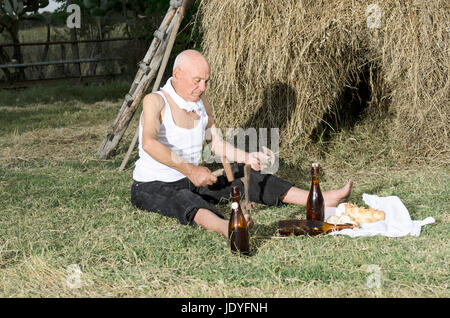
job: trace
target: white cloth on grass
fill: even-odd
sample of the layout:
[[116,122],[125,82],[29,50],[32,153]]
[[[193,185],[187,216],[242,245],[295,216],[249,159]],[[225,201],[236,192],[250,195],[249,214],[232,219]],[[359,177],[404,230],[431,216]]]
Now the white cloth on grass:
[[[419,236],[421,232],[421,227],[435,222],[434,217],[428,217],[423,220],[411,220],[409,212],[400,199],[396,196],[380,197],[376,195],[371,195],[364,193],[362,196],[363,200],[368,206],[385,212],[385,220],[369,223],[361,224],[360,228],[350,229],[346,229],[339,231],[330,233],[329,235],[347,235],[351,237],[374,236],[379,235],[389,237],[401,237],[409,235],[414,236]],[[336,210],[336,215],[340,216],[341,214],[345,212],[345,203],[341,203]]]

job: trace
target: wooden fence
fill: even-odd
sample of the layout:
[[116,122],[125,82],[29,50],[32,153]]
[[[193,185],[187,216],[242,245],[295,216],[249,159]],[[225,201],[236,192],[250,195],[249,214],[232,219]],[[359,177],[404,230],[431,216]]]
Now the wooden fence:
[[[95,74],[83,74],[81,71],[81,64],[86,63],[96,63],[110,61],[118,61],[123,60],[123,57],[117,56],[109,56],[82,58],[77,58],[67,59],[65,56],[65,49],[64,45],[70,44],[75,52],[74,56],[78,57],[78,43],[95,43],[96,45],[103,42],[122,41],[132,41],[136,39],[132,38],[122,38],[111,38],[91,40],[60,41],[38,42],[30,42],[16,43],[0,44],[0,50],[2,47],[27,46],[41,46],[60,45],[61,47],[61,59],[49,61],[40,61],[21,63],[14,63],[0,64],[0,70],[18,69],[22,68],[23,69],[31,67],[41,67],[53,65],[58,65],[62,67],[64,76],[58,77],[52,77],[32,79],[13,79],[2,81],[0,81],[0,88],[9,88],[24,87],[38,83],[61,81],[67,80],[88,81],[96,80],[107,77],[114,77],[122,75],[122,73],[112,73],[99,75]],[[76,66],[75,71],[71,74],[65,70],[64,65],[73,64]]]

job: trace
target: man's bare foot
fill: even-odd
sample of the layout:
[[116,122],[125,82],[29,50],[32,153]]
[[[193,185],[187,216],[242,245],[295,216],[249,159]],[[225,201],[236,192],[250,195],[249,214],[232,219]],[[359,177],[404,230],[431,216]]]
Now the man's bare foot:
[[336,190],[325,191],[323,194],[324,199],[325,203],[325,206],[331,207],[335,207],[340,203],[345,202],[349,196],[350,195],[353,183],[352,179],[351,178],[343,188]]

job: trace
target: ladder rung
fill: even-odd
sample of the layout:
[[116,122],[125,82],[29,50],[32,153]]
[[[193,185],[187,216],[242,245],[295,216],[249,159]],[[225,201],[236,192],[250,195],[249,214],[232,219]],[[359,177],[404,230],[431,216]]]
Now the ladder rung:
[[125,96],[125,100],[127,104],[128,107],[131,105],[134,100],[132,96],[130,94],[126,94]]
[[140,62],[139,65],[139,67],[146,76],[150,71],[150,66],[144,62]]
[[160,40],[161,41],[163,41],[164,37],[163,31],[162,33],[160,30],[156,30],[154,33],[154,37]]
[[174,8],[177,8],[181,6],[183,2],[182,0],[170,0],[170,6]]

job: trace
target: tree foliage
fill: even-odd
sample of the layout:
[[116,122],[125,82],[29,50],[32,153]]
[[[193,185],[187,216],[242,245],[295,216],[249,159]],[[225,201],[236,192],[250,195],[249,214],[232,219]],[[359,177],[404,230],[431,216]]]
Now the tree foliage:
[[[38,14],[38,10],[47,6],[49,2],[48,0],[3,0],[0,6],[0,33],[6,31],[9,35],[13,43],[18,44],[19,42],[19,21],[25,19],[38,19],[42,17]],[[12,60],[18,63],[23,63],[23,57],[20,46],[14,46]],[[9,62],[9,58],[5,51],[0,47],[0,63]],[[16,69],[15,76],[21,80],[25,77],[23,69]],[[11,78],[11,75],[8,70],[4,71],[7,78]]]
[[0,34],[6,29],[8,31],[12,29],[17,24],[19,20],[24,19],[32,19],[39,18],[38,10],[45,7],[49,4],[49,0],[4,0],[0,5]]
[[[10,38],[10,42],[19,43],[19,25],[24,27],[23,20],[32,20],[51,25],[63,25],[68,17],[67,6],[74,3],[81,8],[81,28],[76,30],[79,37],[92,39],[108,37],[115,28],[120,28],[119,32],[129,37],[140,39],[138,47],[147,48],[155,31],[160,25],[162,20],[170,5],[170,0],[64,0],[56,0],[60,5],[56,12],[39,14],[38,10],[44,8],[49,4],[49,0],[0,0],[0,33],[4,32],[6,38]],[[190,29],[193,24],[189,24],[199,0],[196,0],[185,17],[173,49],[174,53],[193,46]],[[23,59],[20,46],[14,47],[12,56],[8,56],[7,51],[0,46],[0,64],[13,62],[22,63]],[[24,76],[23,69],[15,69],[22,79]],[[99,47],[94,53],[99,54],[101,49]],[[7,69],[3,69],[4,73],[9,73]],[[10,74],[5,75],[10,79]],[[69,29],[63,30],[69,32]]]

